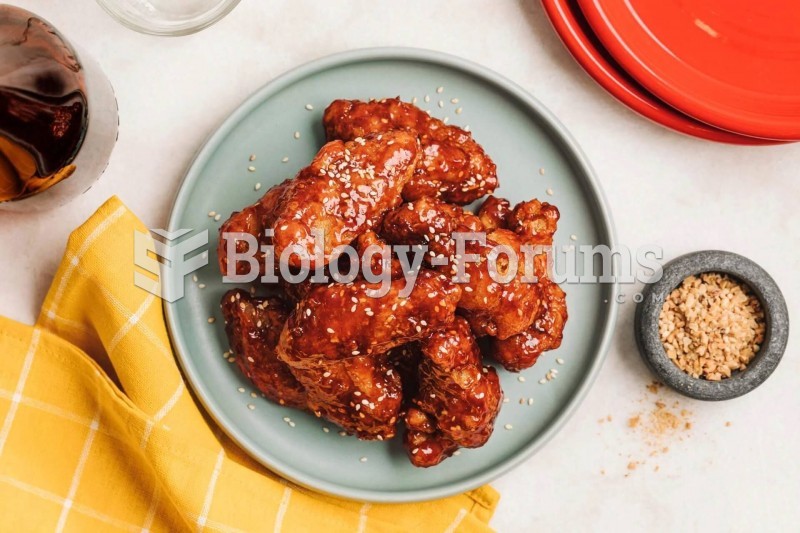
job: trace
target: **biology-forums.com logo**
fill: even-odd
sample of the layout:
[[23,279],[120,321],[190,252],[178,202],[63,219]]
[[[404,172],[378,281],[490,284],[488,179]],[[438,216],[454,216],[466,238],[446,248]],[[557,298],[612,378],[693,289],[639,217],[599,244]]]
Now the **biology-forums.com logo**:
[[189,229],[182,229],[171,231],[160,229],[154,229],[149,233],[134,231],[134,263],[140,270],[134,270],[134,285],[171,303],[178,301],[184,296],[184,277],[209,264],[207,246],[209,241],[208,230],[202,230],[191,236],[187,237],[193,231]]
[[[489,275],[495,283],[506,284],[518,277],[515,265],[519,265],[519,282],[538,283],[533,271],[534,257],[546,254],[550,279],[557,283],[567,285],[620,283],[624,284],[657,282],[662,276],[663,250],[657,246],[642,246],[634,251],[625,246],[579,245],[522,247],[519,254],[507,246],[491,246],[485,257],[466,253],[466,242],[478,242],[483,247],[487,245],[485,233],[454,233],[452,237],[455,247],[455,254],[447,265],[427,264],[427,268],[454,267],[453,283],[469,283],[469,275],[465,275],[464,264],[486,261]],[[335,257],[349,257],[351,266],[346,274],[325,267],[338,263],[319,256],[313,262],[303,247],[289,247],[276,259],[272,244],[261,244],[255,236],[239,233],[226,233],[221,236],[226,242],[225,259],[229,276],[220,276],[223,283],[277,282],[275,273],[279,272],[287,283],[302,283],[310,279],[312,283],[330,283],[329,273],[336,283],[350,283],[357,277],[380,284],[384,291],[376,290],[373,297],[380,297],[392,282],[389,265],[393,257],[400,262],[405,283],[402,293],[406,297],[413,289],[424,256],[431,253],[426,245],[372,246],[360,252],[348,245],[340,246]],[[149,233],[135,231],[135,265],[141,270],[135,271],[134,282],[136,286],[171,303],[184,297],[184,277],[209,264],[207,247],[209,243],[208,230],[201,230],[192,235],[192,229],[169,230],[155,229]],[[289,272],[285,267],[293,254],[299,254],[303,266],[299,272]],[[383,272],[375,274],[370,267],[376,254],[382,258]],[[236,276],[240,263],[248,264],[248,274]],[[504,275],[499,275],[497,260],[505,264]],[[324,249],[324,235],[313,249]],[[246,250],[237,249],[237,244],[247,243]],[[262,266],[256,258],[265,261]]]

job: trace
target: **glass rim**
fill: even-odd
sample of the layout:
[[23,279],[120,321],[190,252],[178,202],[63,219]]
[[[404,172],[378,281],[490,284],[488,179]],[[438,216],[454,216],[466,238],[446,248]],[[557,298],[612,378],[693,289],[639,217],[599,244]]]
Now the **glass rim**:
[[225,0],[203,15],[187,21],[172,23],[160,23],[149,21],[139,18],[134,18],[120,9],[118,0],[96,0],[101,8],[119,23],[128,28],[141,33],[158,36],[183,36],[193,34],[211,26],[226,16],[239,4],[241,0]]

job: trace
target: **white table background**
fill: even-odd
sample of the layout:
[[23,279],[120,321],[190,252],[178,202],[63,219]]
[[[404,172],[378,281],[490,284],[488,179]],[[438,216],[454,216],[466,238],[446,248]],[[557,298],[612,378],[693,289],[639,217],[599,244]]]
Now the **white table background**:
[[[572,60],[551,29],[537,0],[388,1],[384,0],[245,0],[228,18],[198,35],[173,39],[143,36],[114,23],[92,0],[18,0],[14,3],[40,14],[98,59],[115,87],[120,104],[121,132],[107,172],[88,194],[59,210],[42,214],[0,214],[0,313],[32,324],[61,257],[68,234],[110,196],[116,194],[150,227],[164,227],[172,199],[187,165],[204,138],[251,92],[288,69],[328,54],[363,47],[397,45],[428,48],[463,56],[497,71],[527,88],[559,117],[586,151],[605,189],[616,223],[620,242],[632,247],[654,242],[664,247],[666,259],[699,249],[727,249],[751,257],[771,273],[783,290],[792,314],[800,300],[800,144],[765,148],[734,147],[683,137],[640,118],[604,92]],[[641,435],[627,427],[626,418],[648,408],[641,401],[650,378],[637,355],[632,332],[633,303],[624,304],[608,359],[596,383],[576,415],[543,451],[494,483],[503,496],[492,525],[500,531],[625,529],[650,530],[797,530],[800,519],[800,406],[798,328],[793,330],[785,359],[769,381],[746,397],[722,403],[693,402],[665,392],[662,397],[691,411],[693,427],[686,440],[664,439],[671,451],[653,460]],[[648,459],[646,464],[629,473],[626,466],[631,459]],[[597,423],[612,414],[611,423]]]

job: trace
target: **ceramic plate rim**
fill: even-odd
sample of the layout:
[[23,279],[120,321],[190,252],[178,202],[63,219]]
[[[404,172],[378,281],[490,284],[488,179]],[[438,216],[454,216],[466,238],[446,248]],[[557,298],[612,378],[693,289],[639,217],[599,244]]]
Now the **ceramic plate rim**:
[[[170,338],[178,361],[189,384],[206,411],[231,439],[251,456],[274,472],[306,488],[347,499],[380,503],[406,503],[432,500],[467,492],[490,482],[523,462],[541,448],[560,430],[582,402],[599,373],[611,342],[619,308],[616,296],[619,289],[617,282],[603,286],[608,298],[608,310],[600,327],[601,341],[583,379],[563,408],[538,436],[511,456],[497,462],[480,473],[461,480],[429,488],[380,492],[359,489],[317,479],[282,463],[280,458],[264,452],[258,445],[241,434],[237,427],[213,401],[190,356],[188,348],[182,340],[174,306],[165,301],[163,305]],[[430,50],[401,47],[380,47],[359,49],[326,56],[293,69],[267,83],[250,96],[216,128],[197,153],[181,182],[170,212],[168,227],[171,232],[187,208],[187,199],[205,164],[220,144],[248,113],[273,94],[312,74],[358,62],[384,60],[415,61],[434,64],[464,72],[481,80],[516,98],[542,119],[552,139],[564,149],[572,163],[579,166],[583,174],[581,181],[588,187],[587,194],[593,197],[597,217],[602,223],[597,232],[612,246],[616,243],[616,233],[607,201],[592,168],[579,146],[554,115],[519,85],[487,68],[462,58]]]

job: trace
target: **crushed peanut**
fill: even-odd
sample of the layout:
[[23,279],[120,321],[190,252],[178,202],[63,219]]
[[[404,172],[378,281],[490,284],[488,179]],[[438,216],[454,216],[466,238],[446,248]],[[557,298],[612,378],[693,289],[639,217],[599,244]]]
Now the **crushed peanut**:
[[659,320],[659,333],[667,355],[680,369],[696,378],[717,381],[731,377],[733,371],[744,370],[759,350],[765,334],[765,316],[760,302],[746,285],[724,274],[706,273],[698,277],[690,276],[668,296],[662,308]]

